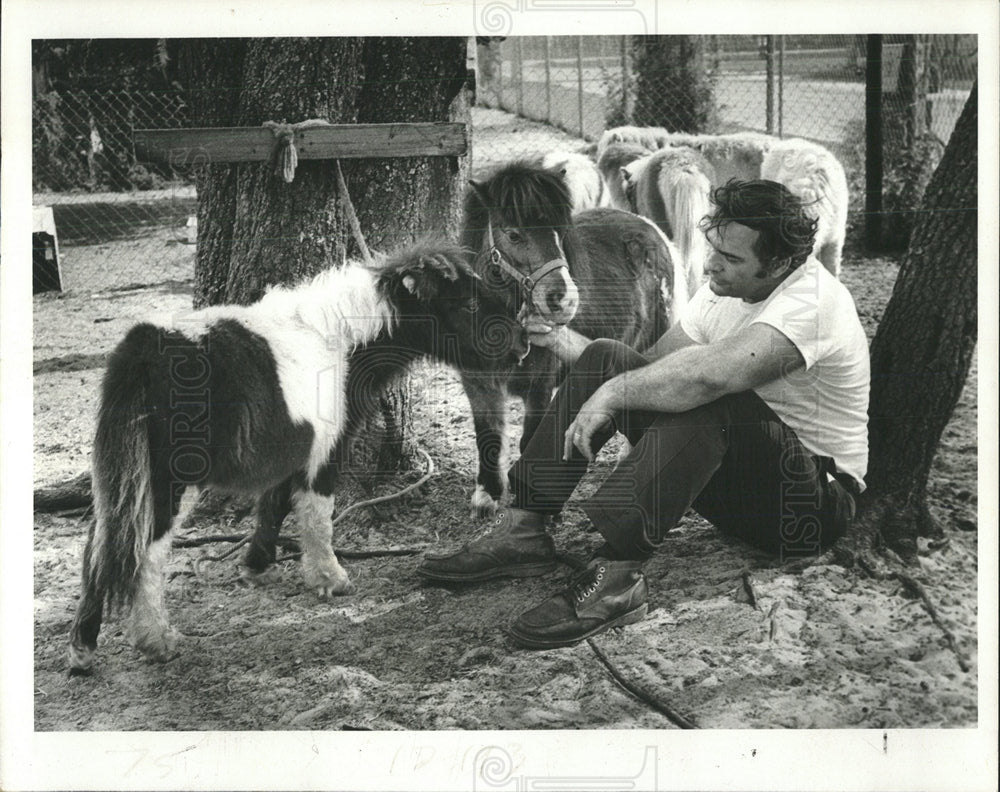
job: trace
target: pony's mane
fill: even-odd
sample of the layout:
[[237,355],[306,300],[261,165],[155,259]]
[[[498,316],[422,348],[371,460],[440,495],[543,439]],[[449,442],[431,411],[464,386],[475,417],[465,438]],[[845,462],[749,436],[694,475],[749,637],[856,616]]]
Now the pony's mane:
[[413,244],[403,250],[387,255],[377,255],[374,261],[368,266],[375,274],[381,285],[411,270],[422,259],[431,259],[436,262],[435,269],[440,275],[448,280],[456,280],[460,275],[474,276],[474,272],[467,261],[470,252],[459,245],[448,241],[436,239],[424,239]]
[[467,192],[465,202],[467,237],[462,240],[469,247],[479,248],[491,211],[497,213],[502,224],[517,227],[548,227],[563,229],[571,226],[572,200],[568,186],[560,175],[527,161],[518,161],[503,166],[482,183],[481,188],[486,194],[489,205],[484,205],[483,198],[475,188]]

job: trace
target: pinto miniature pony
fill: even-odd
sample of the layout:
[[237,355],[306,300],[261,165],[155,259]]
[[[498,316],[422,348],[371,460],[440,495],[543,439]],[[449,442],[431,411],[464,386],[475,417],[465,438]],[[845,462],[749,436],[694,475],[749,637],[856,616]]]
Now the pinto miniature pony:
[[[620,144],[641,145],[652,152],[685,146],[701,155],[713,171],[712,187],[718,186],[733,178],[743,180],[763,178],[780,182],[802,199],[808,212],[819,220],[813,253],[833,275],[839,277],[846,227],[849,196],[845,172],[839,162],[824,146],[801,139],[781,139],[757,133],[739,133],[724,135],[673,133],[657,127],[621,127],[605,131],[598,145],[598,156]],[[624,167],[622,192],[635,187],[648,163],[639,159]]]
[[283,490],[300,524],[305,584],[322,595],[349,593],[352,585],[332,550],[330,495],[337,471],[333,456],[359,429],[359,423],[385,383],[403,372],[411,361],[425,355],[464,369],[509,370],[528,352],[524,331],[509,311],[506,298],[500,300],[466,264],[467,252],[451,244],[423,243],[399,252],[371,268],[352,263],[326,271],[296,288],[275,287],[253,306],[219,306],[192,312],[164,325],[137,324],[113,352],[104,378],[93,453],[94,519],[84,553],[82,594],[72,629],[70,649],[71,673],[86,673],[91,667],[105,605],[131,608],[131,639],[143,654],[160,661],[173,655],[179,635],[170,626],[163,595],[165,567],[172,533],[204,487],[261,494],[261,509],[273,523],[275,492]]
[[[560,174],[523,161],[505,165],[483,182],[473,181],[466,195],[462,242],[475,252],[475,266],[488,282],[504,285],[512,314],[534,313],[554,324],[566,324],[590,338],[614,338],[643,351],[663,333],[686,300],[686,288],[677,250],[654,224],[631,213],[605,207],[572,214],[572,198]],[[479,454],[479,470],[472,505],[480,515],[492,511],[505,489],[506,471],[501,467],[505,445],[506,390],[525,401],[522,449],[535,430],[549,401],[560,372],[559,362],[548,349],[534,348],[516,370],[483,377],[463,371],[463,384],[472,406]]]

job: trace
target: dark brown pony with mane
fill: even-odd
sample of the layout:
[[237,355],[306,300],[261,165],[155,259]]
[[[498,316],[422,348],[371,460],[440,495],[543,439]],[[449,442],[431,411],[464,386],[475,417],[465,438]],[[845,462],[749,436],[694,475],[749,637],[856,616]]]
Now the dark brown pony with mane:
[[[472,181],[466,197],[461,243],[474,252],[474,267],[492,287],[503,287],[514,315],[536,314],[553,323],[565,323],[588,338],[613,338],[641,350],[649,348],[666,329],[681,307],[671,299],[680,261],[673,244],[651,222],[628,212],[601,207],[572,214],[570,193],[561,174],[523,161],[505,165],[483,181]],[[463,384],[472,406],[479,456],[477,486],[471,504],[481,515],[493,510],[505,489],[506,473],[502,466],[505,445],[506,393],[522,398],[525,406],[521,449],[536,429],[560,376],[560,363],[549,350],[534,347],[514,373],[496,372],[491,375],[463,371]]]

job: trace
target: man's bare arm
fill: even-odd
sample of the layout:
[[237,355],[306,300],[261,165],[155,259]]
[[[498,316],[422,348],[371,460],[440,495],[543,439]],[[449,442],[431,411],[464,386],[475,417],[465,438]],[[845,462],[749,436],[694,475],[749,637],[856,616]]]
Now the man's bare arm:
[[598,428],[605,425],[622,409],[668,412],[684,412],[729,394],[749,390],[804,367],[805,361],[795,345],[780,331],[765,324],[754,324],[735,335],[712,344],[686,346],[662,357],[646,366],[619,374],[601,385],[581,408],[565,434],[564,455],[567,459],[574,444],[588,459],[592,458],[591,437]]
[[618,375],[604,385],[614,394],[614,407],[672,412],[683,412],[728,394],[752,389],[803,367],[805,362],[796,346],[780,330],[764,324],[754,324],[734,335],[712,344],[687,346],[657,360],[647,366]]
[[642,354],[651,360],[657,360],[680,349],[697,344],[694,340],[689,337],[678,321]]

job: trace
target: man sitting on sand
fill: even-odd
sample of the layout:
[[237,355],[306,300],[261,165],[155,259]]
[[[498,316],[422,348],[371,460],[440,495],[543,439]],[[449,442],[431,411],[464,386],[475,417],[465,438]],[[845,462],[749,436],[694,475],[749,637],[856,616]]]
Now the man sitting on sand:
[[548,348],[570,367],[538,428],[509,474],[513,500],[484,535],[451,554],[426,556],[417,573],[434,582],[460,583],[544,574],[555,568],[555,548],[545,528],[546,518],[560,512],[598,450],[619,430],[634,448],[583,508],[605,541],[569,587],[519,616],[509,628],[514,640],[534,649],[567,646],[616,626],[637,622],[646,614],[647,584],[641,568],[689,507],[726,532],[782,557],[814,554],[841,536],[850,525],[868,464],[867,417],[870,379],[867,341],[849,291],[811,256],[816,227],[799,200],[777,181],[730,182],[713,193],[714,210],[704,223],[711,251],[704,268],[709,280],[694,296],[680,321],[643,354],[610,339],[591,341],[567,327],[529,320],[531,343]]

